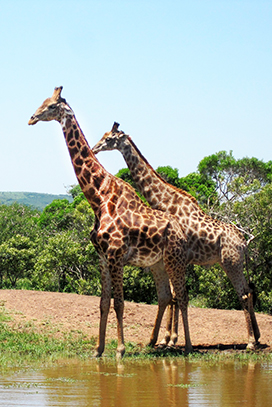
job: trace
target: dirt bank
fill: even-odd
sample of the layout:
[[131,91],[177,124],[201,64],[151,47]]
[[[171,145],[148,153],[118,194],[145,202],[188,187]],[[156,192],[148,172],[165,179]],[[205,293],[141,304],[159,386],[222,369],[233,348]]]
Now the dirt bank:
[[[30,321],[38,330],[42,330],[46,326],[50,326],[60,333],[70,331],[81,331],[97,338],[99,322],[99,297],[85,296],[74,294],[42,292],[19,290],[0,290],[0,305],[5,307],[16,321],[23,323]],[[189,308],[189,319],[191,338],[193,346],[202,348],[217,347],[221,345],[233,347],[234,345],[243,348],[247,342],[247,334],[244,315],[242,311],[193,308]],[[155,305],[138,304],[125,301],[124,328],[125,340],[144,344],[148,343],[154,322],[157,309]],[[271,351],[272,343],[272,316],[257,313],[257,319],[261,334],[260,343],[265,351]],[[107,334],[107,340],[116,338],[116,322],[114,310],[111,306],[108,323]],[[180,332],[178,345],[184,346],[182,322],[180,317]],[[162,339],[165,329],[165,320],[164,318],[159,338]]]

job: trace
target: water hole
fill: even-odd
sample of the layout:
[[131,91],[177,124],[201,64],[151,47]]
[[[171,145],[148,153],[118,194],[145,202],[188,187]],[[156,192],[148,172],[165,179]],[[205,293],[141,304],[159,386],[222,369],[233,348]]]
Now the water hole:
[[14,406],[18,407],[65,406],[108,407],[112,406],[125,407],[172,407],[181,406],[185,407],[206,406],[227,407],[241,405],[249,407],[267,407],[272,405],[272,363],[262,363],[218,362],[190,361],[182,359],[169,359],[154,361],[137,361],[125,360],[120,363],[101,359],[84,362],[64,362],[54,367],[35,369],[14,370],[0,376],[0,406]]

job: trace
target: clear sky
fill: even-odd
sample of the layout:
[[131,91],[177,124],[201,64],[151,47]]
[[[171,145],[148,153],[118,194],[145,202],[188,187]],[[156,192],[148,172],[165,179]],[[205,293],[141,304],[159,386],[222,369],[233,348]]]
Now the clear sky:
[[[122,130],[129,134],[153,167],[168,165],[178,169],[180,178],[196,170],[200,159],[221,150],[232,151],[236,159],[248,156],[268,161],[272,159],[272,4],[271,0],[103,0],[49,0],[45,1],[19,0],[0,0],[0,62],[1,92],[0,99],[1,131],[0,164],[1,168],[0,191],[20,191],[54,193],[66,193],[66,186],[77,183],[60,127],[57,122],[44,123],[28,126],[28,120],[45,98],[51,96],[55,86],[64,86],[62,94],[73,109],[89,143],[92,147],[117,120]],[[108,171],[114,174],[126,166],[120,152],[99,153],[98,158]]]

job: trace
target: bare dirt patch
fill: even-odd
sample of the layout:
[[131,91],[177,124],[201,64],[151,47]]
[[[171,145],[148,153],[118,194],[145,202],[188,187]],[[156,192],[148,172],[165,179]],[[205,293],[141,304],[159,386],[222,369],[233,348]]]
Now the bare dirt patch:
[[[19,290],[0,290],[0,306],[4,306],[16,323],[24,325],[28,322],[38,330],[43,330],[49,326],[58,334],[65,332],[82,332],[97,338],[99,322],[99,297],[62,293]],[[189,320],[192,345],[199,348],[222,347],[239,347],[244,348],[247,342],[247,333],[243,311],[192,308],[189,307]],[[157,306],[125,302],[124,323],[125,340],[136,343],[147,344],[153,327]],[[272,316],[257,313],[257,319],[261,334],[260,343],[265,351],[272,351]],[[107,341],[116,338],[116,322],[115,313],[111,305],[108,322],[107,333]],[[178,345],[183,346],[184,340],[182,322],[180,317],[180,329]],[[165,317],[160,331],[159,340],[163,338],[165,330]]]

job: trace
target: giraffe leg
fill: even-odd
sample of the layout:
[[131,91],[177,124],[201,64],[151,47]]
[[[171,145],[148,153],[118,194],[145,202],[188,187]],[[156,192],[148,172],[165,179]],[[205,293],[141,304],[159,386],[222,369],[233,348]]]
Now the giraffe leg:
[[248,337],[249,337],[247,348],[253,350],[257,347],[259,343],[260,333],[257,322],[253,307],[253,296],[251,292],[247,293],[249,294],[244,295],[242,299],[242,303],[244,310],[248,333]]
[[251,321],[253,327],[254,335],[256,343],[257,344],[259,343],[260,333],[256,318],[256,316],[254,310],[254,289],[251,289],[253,288],[249,286],[248,297],[248,304]]
[[179,307],[177,301],[174,301],[173,299],[173,308],[172,313],[173,317],[171,331],[171,336],[170,341],[168,345],[169,347],[175,346],[176,343],[178,339],[178,333],[179,315]]
[[94,357],[100,357],[104,351],[105,345],[106,328],[107,324],[108,315],[110,306],[111,292],[111,277],[107,266],[104,260],[101,257],[100,262],[100,268],[101,280],[102,290],[100,302],[100,318],[99,335],[97,345],[94,352]]
[[167,308],[167,314],[166,327],[166,331],[163,339],[160,343],[159,345],[160,347],[164,347],[168,345],[170,341],[171,337],[172,326],[173,318],[174,303],[175,302],[171,301]]
[[[156,317],[155,322],[148,346],[154,347],[157,342],[159,331],[166,306],[161,305],[163,304],[158,304],[158,308]],[[165,341],[167,341],[166,344],[169,342],[170,338],[170,334],[166,333],[166,337]],[[168,312],[171,312],[172,315],[172,313],[171,309],[168,308]]]
[[188,313],[188,294],[187,294],[185,277],[186,269],[186,260],[185,251],[183,247],[183,242],[181,238],[176,242],[174,238],[170,239],[168,247],[164,254],[164,261],[167,272],[168,273],[171,286],[171,292],[174,297],[178,302],[178,306],[181,311],[183,323],[185,339],[185,352],[189,353],[193,351],[189,330]]
[[[172,277],[171,281],[173,284],[173,290],[175,293],[178,303],[175,310],[174,315],[175,321],[178,320],[178,316],[179,308],[181,311],[184,331],[185,341],[185,353],[187,354],[193,352],[193,347],[191,342],[189,329],[188,312],[188,296],[185,283],[185,272],[183,273],[175,273],[175,276]],[[169,346],[172,346],[172,341],[170,341]],[[181,274],[177,282],[178,274]],[[172,339],[175,340],[175,337]]]
[[125,352],[124,336],[123,329],[123,317],[124,307],[123,284],[123,267],[116,267],[112,274],[112,278],[114,294],[114,309],[116,314],[117,322],[117,338],[118,342],[117,349],[117,355],[116,353],[117,359],[122,358]]
[[156,344],[162,319],[167,306],[168,304],[167,319],[167,326],[165,335],[164,340],[159,345],[166,346],[170,339],[171,333],[172,319],[173,307],[171,303],[172,299],[172,295],[170,290],[169,279],[162,261],[160,261],[151,268],[152,273],[155,281],[158,298],[158,308],[154,326],[150,339],[149,346],[153,346]]
[[174,299],[172,299],[167,309],[167,313],[166,330],[164,338],[160,343],[159,345],[162,347],[168,346],[171,347],[175,346],[176,343],[178,339],[178,335],[179,313],[179,309],[178,302]]
[[247,347],[250,349],[255,349],[259,343],[260,333],[254,311],[252,290],[249,287],[246,281],[245,277],[243,273],[243,257],[241,256],[239,260],[235,262],[231,259],[227,258],[222,262],[222,266],[230,279],[235,289],[243,308],[245,317],[248,334],[248,343]]
[[183,291],[183,298],[180,306],[182,317],[184,330],[185,338],[185,353],[191,353],[193,350],[192,344],[191,342],[189,330],[188,313],[188,295],[185,286],[185,288]]

